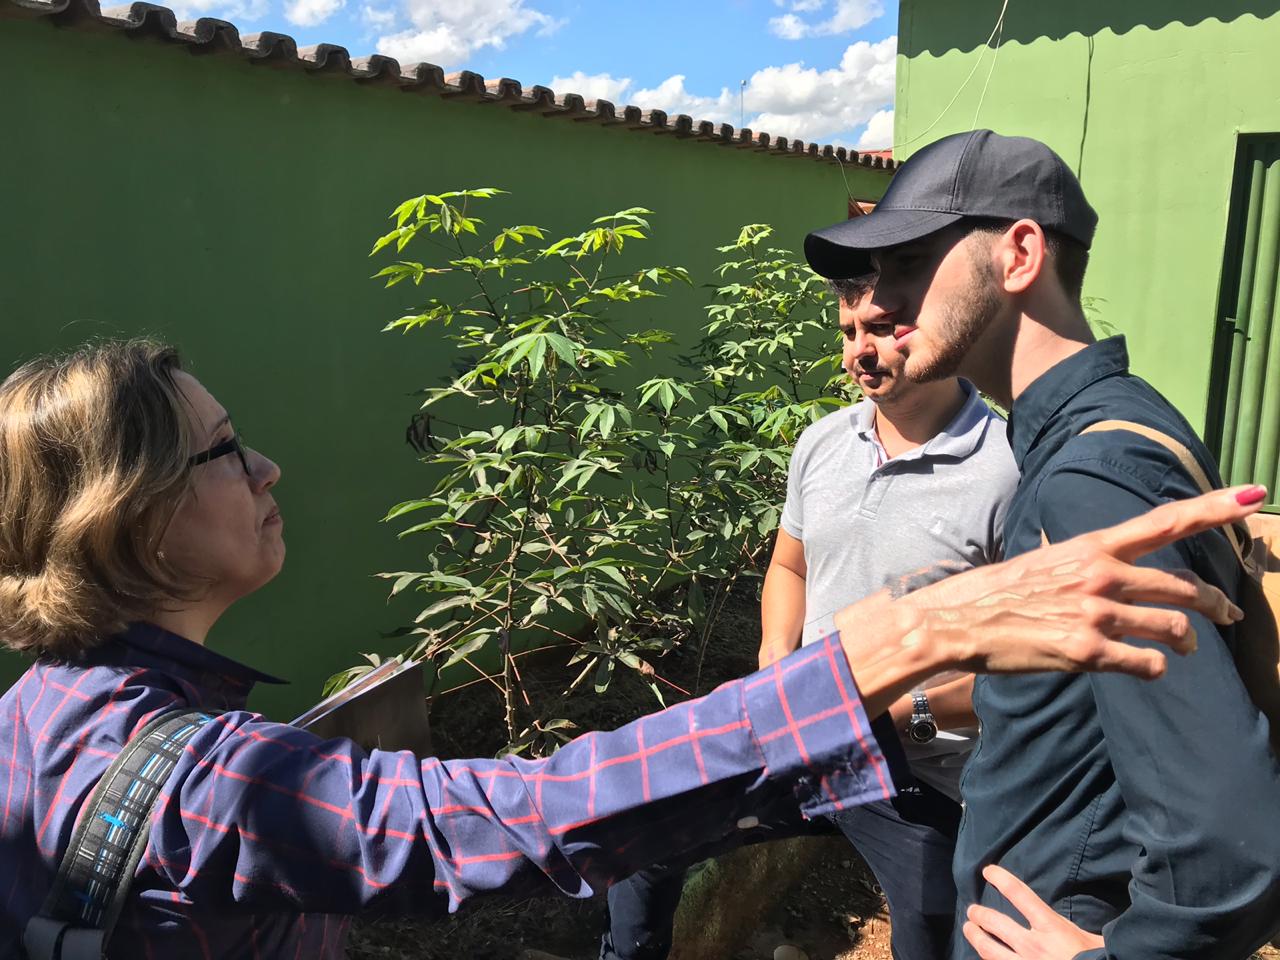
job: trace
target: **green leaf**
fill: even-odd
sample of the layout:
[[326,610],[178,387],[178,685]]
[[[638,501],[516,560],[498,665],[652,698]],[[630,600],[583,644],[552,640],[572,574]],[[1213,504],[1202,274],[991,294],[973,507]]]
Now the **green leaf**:
[[567,338],[559,334],[549,332],[544,335],[547,341],[560,360],[566,364],[572,365],[577,362],[578,348],[576,344]]
[[705,621],[707,611],[705,594],[696,577],[689,581],[687,605],[688,614],[695,627],[701,627]]
[[390,595],[395,596],[408,586],[422,578],[423,574],[414,572],[398,574],[391,588]]
[[611,564],[605,563],[590,563],[585,566],[598,570],[601,573],[606,575],[624,589],[629,589],[630,586],[625,577],[617,567]]
[[657,700],[661,708],[665,710],[667,706],[665,699],[660,689],[656,683],[651,682],[647,685]]
[[608,439],[614,426],[616,413],[615,408],[611,405],[605,405],[600,414],[599,430],[602,438]]
[[470,633],[461,638],[458,644],[454,646],[451,654],[446,661],[442,669],[452,666],[484,648],[491,638],[495,636],[495,632],[487,629]]
[[442,502],[437,499],[418,499],[403,502],[395,506],[382,518],[382,522],[386,522],[408,513],[430,506],[440,506]]
[[611,681],[614,667],[614,661],[610,658],[601,658],[597,668],[596,675],[594,681],[594,689],[597,694],[602,694],[606,692]]
[[464,590],[472,590],[472,583],[468,580],[461,577],[439,572],[433,572],[420,575],[423,581],[433,583],[443,587]]
[[532,347],[528,352],[527,357],[528,368],[532,379],[536,380],[542,371],[547,349],[547,340],[545,335],[534,334],[535,340]]
[[464,594],[445,598],[430,605],[420,612],[415,619],[415,623],[420,623],[438,614],[454,608],[471,604],[474,600],[471,596]]

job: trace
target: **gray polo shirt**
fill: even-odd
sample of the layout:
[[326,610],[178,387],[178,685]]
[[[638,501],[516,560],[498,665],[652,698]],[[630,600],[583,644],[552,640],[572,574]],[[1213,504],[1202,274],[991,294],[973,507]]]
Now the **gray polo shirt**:
[[[961,380],[967,395],[965,405],[945,428],[925,444],[889,460],[874,433],[874,403],[868,399],[827,416],[802,432],[791,457],[781,528],[803,543],[807,569],[804,644],[817,640],[819,620],[879,590],[897,577],[946,562],[964,568],[997,561],[1001,554],[1005,512],[1020,477],[1006,437],[1006,422],[989,409],[972,386]],[[977,735],[973,729],[943,731],[931,745],[905,745],[913,772],[923,781],[959,800],[959,773]]]

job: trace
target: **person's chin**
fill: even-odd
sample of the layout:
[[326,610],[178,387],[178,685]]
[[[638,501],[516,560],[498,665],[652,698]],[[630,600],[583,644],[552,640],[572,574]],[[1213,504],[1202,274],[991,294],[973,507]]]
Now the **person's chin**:
[[273,543],[264,544],[264,553],[263,566],[267,573],[264,583],[278,575],[283,566],[287,551],[285,543],[282,536],[276,535]]
[[255,589],[259,589],[267,584],[276,578],[282,570],[285,556],[285,550],[282,542],[279,547],[278,553],[271,557],[265,566],[263,572]]
[[873,376],[858,376],[857,383],[863,396],[873,400],[878,400],[889,394],[894,388],[896,381],[894,377],[881,374]]
[[934,372],[936,366],[932,353],[921,345],[921,349],[913,350],[906,358],[903,368],[903,376],[912,383],[928,382],[937,378]]

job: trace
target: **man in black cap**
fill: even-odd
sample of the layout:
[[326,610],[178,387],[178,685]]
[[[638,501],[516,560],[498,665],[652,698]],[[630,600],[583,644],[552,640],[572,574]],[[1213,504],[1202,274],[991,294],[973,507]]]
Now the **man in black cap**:
[[[956,937],[953,957],[1141,960],[1248,957],[1280,920],[1280,766],[1268,748],[1268,724],[1246,695],[1231,657],[1237,634],[1193,616],[1200,649],[1149,686],[1120,677],[1056,674],[979,678],[973,695],[982,735],[961,782],[966,806],[954,865],[965,938]],[[1154,388],[1130,373],[1123,336],[1094,342],[1079,299],[1097,218],[1072,170],[1043,143],[982,130],[946,137],[919,151],[900,169],[874,213],[812,233],[804,244],[810,266],[829,279],[880,273],[873,301],[893,319],[892,337],[912,380],[964,375],[1010,410],[1010,439],[1022,477],[1004,529],[1007,557],[1142,513],[1156,503],[1195,495],[1198,485],[1157,434],[1181,443],[1215,485],[1221,486],[1214,461],[1189,425]],[[1153,554],[1145,562],[1168,571],[1189,568],[1236,596],[1241,570],[1227,538],[1216,531]],[[1084,430],[1103,421],[1136,421],[1144,430]]]

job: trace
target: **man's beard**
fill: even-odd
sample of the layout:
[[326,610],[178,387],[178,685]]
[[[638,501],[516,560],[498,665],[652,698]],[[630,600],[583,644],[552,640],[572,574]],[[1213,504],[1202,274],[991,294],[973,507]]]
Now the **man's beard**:
[[989,270],[976,264],[964,288],[956,293],[941,309],[937,323],[937,332],[931,336],[931,344],[935,349],[933,356],[925,358],[908,358],[906,371],[909,379],[915,382],[930,382],[954,376],[970,350],[986,331],[998,311],[1000,304],[996,283]]

